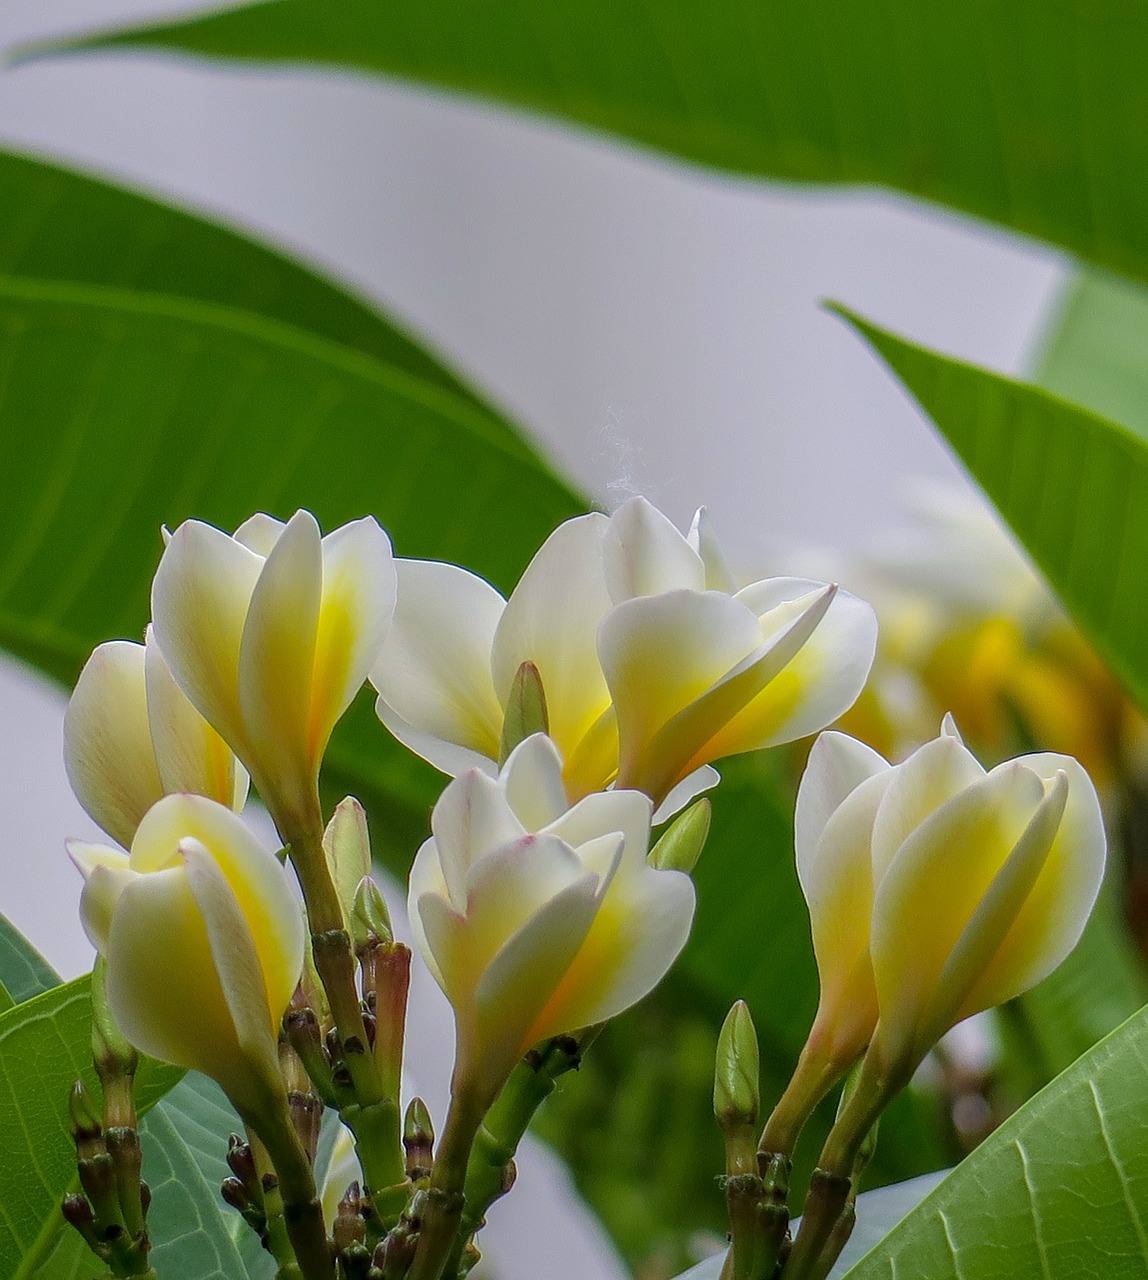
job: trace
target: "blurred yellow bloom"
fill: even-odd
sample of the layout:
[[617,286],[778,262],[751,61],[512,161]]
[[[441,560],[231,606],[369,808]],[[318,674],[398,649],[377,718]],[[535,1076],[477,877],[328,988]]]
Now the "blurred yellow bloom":
[[89,938],[106,961],[107,998],[113,1016],[126,1037],[142,1051],[164,1061],[213,1076],[245,1116],[258,1113],[268,1098],[283,1095],[276,1048],[280,1021],[300,977],[304,953],[304,926],[300,902],[285,869],[231,810],[199,795],[170,795],[151,808],[140,823],[129,854],[105,846],[69,841],[68,851],[85,878],[80,915]]
[[536,734],[514,749],[497,779],[475,769],[447,785],[432,815],[432,836],[420,849],[410,875],[409,912],[416,943],[455,1011],[458,1044],[456,1076],[490,1102],[517,1060],[538,1041],[598,1023],[629,1008],[659,982],[687,940],[694,907],[693,884],[684,872],[652,869],[647,862],[651,807],[646,795],[624,790],[596,793],[567,808],[559,754],[549,738]]
[[394,629],[370,678],[379,691],[379,717],[400,740],[447,773],[496,768],[507,700],[522,663],[534,663],[544,692],[550,733],[563,755],[566,792],[573,801],[616,783],[677,807],[715,780],[709,761],[803,737],[832,721],[857,697],[870,667],[876,640],[876,619],[865,603],[824,583],[792,578],[767,579],[737,590],[702,511],[685,537],[649,503],[636,497],[609,517],[596,513],[565,522],[545,541],[507,602],[484,581],[451,564],[398,560],[399,592]]
[[247,766],[262,797],[275,816],[298,824],[313,806],[318,770],[332,730],[360,687],[378,652],[393,611],[395,578],[389,540],[372,518],[352,522],[322,538],[313,516],[300,510],[285,525],[263,514],[252,517],[231,537],[200,521],[187,521],[173,533],[156,572],[152,600],[155,638],[180,688]]
[[1098,893],[1104,870],[1106,842],[1097,793],[1084,769],[1071,757],[1046,753],[1024,756],[986,772],[962,743],[949,717],[941,734],[894,767],[862,743],[836,732],[822,734],[813,747],[796,802],[796,846],[799,877],[809,906],[822,995],[810,1043],[817,1056],[844,1068],[862,1053],[871,1038],[883,1064],[893,1072],[915,1065],[949,1027],[974,1013],[1013,998],[1051,972],[1076,944]]
[[248,789],[247,774],[221,738],[186,699],[172,678],[148,627],[144,645],[126,641],[113,641],[97,646],[82,671],[69,702],[64,725],[64,762],[73,791],[92,819],[123,846],[129,847],[143,815],[165,794],[185,792],[206,796],[241,811]]
[[881,635],[871,685],[838,725],[889,755],[923,740],[944,709],[950,710],[979,751],[997,760],[1034,745],[1076,756],[1103,790],[1127,767],[1130,755],[1141,753],[1145,739],[1144,722],[1101,661],[1076,631],[1020,548],[990,508],[976,494],[947,486],[923,486],[912,511],[913,523],[880,541],[869,558],[868,591],[881,619]]

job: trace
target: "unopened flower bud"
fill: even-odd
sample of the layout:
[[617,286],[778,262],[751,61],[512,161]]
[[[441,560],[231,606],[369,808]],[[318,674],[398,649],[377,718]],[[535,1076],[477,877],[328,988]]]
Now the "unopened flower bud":
[[357,799],[347,796],[336,808],[324,832],[322,843],[347,929],[353,933],[352,916],[353,905],[360,882],[370,872],[371,860],[369,834],[365,810]]
[[381,891],[372,878],[365,874],[358,883],[354,893],[351,917],[351,932],[356,948],[362,947],[372,938],[387,945],[393,941],[393,930],[388,910]]
[[712,816],[712,806],[709,798],[701,798],[671,822],[651,851],[649,857],[650,865],[659,870],[675,870],[690,874],[699,860],[709,833]]
[[414,1097],[406,1110],[402,1142],[406,1153],[406,1175],[414,1182],[429,1176],[433,1159],[434,1132],[429,1111],[421,1098]]
[[735,1127],[753,1126],[756,1122],[760,1105],[760,1072],[758,1039],[749,1009],[744,1001],[739,1000],[732,1006],[719,1034],[715,1065],[714,1092],[714,1112],[722,1131]]
[[544,687],[538,667],[533,661],[525,660],[518,666],[506,703],[500,742],[499,764],[503,764],[517,745],[535,733],[549,734],[549,718]]

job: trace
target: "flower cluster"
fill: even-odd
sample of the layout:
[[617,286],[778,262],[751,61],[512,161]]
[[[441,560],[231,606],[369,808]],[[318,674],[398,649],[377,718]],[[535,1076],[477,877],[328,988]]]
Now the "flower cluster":
[[[170,534],[152,586],[152,620],[142,646],[119,640],[98,647],[80,677],[67,714],[65,753],[69,775],[84,808],[122,848],[72,841],[68,851],[85,878],[81,915],[106,971],[106,1006],[125,1036],[146,1053],[214,1076],[262,1143],[280,1181],[292,1254],[308,1277],[333,1275],[311,1171],[320,1106],[336,1108],[352,1136],[364,1184],[339,1201],[337,1240],[370,1222],[379,1273],[433,1280],[448,1274],[507,1180],[507,1167],[469,1155],[483,1133],[506,1160],[529,1116],[514,1081],[526,1054],[537,1106],[537,1075],[570,1069],[597,1026],[638,1002],[662,979],[686,943],[695,909],[691,871],[708,828],[707,800],[685,812],[652,851],[650,830],[718,781],[713,761],[810,736],[843,715],[863,690],[877,643],[874,611],[833,584],[781,577],[738,586],[701,511],[686,536],[641,498],[563,523],[542,545],[509,598],[458,565],[393,558],[388,537],[369,517],[322,536],[312,515],[253,516],[232,535],[191,520]],[[862,1129],[949,1025],[1030,986],[1059,962],[1077,940],[1103,875],[1104,835],[1094,788],[1072,758],[1037,754],[984,771],[947,720],[941,736],[895,766],[843,733],[824,733],[813,747],[797,799],[796,846],[822,985],[820,1009],[794,1079],[766,1128],[761,1151],[787,1157],[802,1122],[827,1088],[861,1057],[876,1085],[858,1090]],[[408,911],[414,943],[453,1007],[457,1033],[451,1109],[434,1162],[425,1107],[413,1099],[402,1153],[398,1101],[410,953],[395,937],[371,869],[366,814],[348,797],[325,824],[317,783],[333,728],[369,678],[384,726],[449,776],[410,872]],[[756,1161],[746,1136],[756,1117],[756,1052],[748,1010],[739,1005],[727,1026],[717,1094],[739,1195],[754,1184]],[[241,817],[249,775],[284,845],[279,855],[256,840]],[[253,1222],[264,1210],[249,1151],[228,1194]]]

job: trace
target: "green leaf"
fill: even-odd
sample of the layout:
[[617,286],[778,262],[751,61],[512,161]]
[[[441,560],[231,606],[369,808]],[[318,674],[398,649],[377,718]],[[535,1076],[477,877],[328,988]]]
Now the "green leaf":
[[[84,977],[36,996],[0,1015],[0,1124],[5,1158],[0,1163],[0,1274],[18,1280],[35,1275],[37,1266],[52,1249],[63,1226],[59,1204],[75,1177],[75,1154],[67,1115],[68,1093],[74,1080],[83,1079],[98,1097],[98,1086],[91,1063],[89,977]],[[177,1069],[145,1061],[137,1078],[137,1104],[143,1113],[177,1082],[181,1074]]]
[[[466,401],[361,354],[256,316],[177,299],[34,281],[0,281],[0,416],[12,424],[0,479],[0,644],[69,682],[95,643],[112,636],[139,636],[147,619],[149,583],[161,548],[159,528],[194,516],[231,529],[255,509],[286,516],[300,505],[312,510],[327,529],[370,511],[388,528],[399,554],[459,561],[507,590],[554,524],[585,509],[578,497],[492,429],[489,418]],[[442,784],[436,775],[387,738],[364,696],[336,733],[324,775],[333,788],[376,802],[381,851],[404,869],[425,830],[426,814]]]
[[840,0],[708,0],[494,0],[461,8],[452,0],[272,0],[219,13],[77,40],[64,48],[149,46],[215,57],[335,64],[477,94],[562,117],[709,165],[787,180],[884,185],[942,203],[1046,240],[1121,272],[1148,278],[1148,227],[1141,213],[1148,200],[1148,12],[1132,0],[1099,0],[1086,8],[1037,0],[953,0],[945,5],[883,0],[861,5]]
[[18,1004],[59,984],[60,978],[39,953],[5,916],[0,913],[0,981],[9,994],[13,1003]]
[[1143,709],[1148,706],[1148,591],[1148,444],[1123,427],[1042,390],[926,350],[841,309],[841,313],[874,347],[940,430],[1036,562],[1086,637],[1114,670]]
[[1051,391],[1128,427],[1148,439],[1148,289],[1095,271],[1077,274],[1065,297],[1043,345],[1035,374],[1036,381]]
[[1110,1280],[1140,1280],[1148,1266],[1148,1230],[1145,1219],[1148,1188],[1148,1147],[1143,1140],[1143,1118],[1148,1112],[1148,1011],[1141,1011],[1025,1105],[975,1151],[849,1275],[849,1280],[891,1280],[898,1275],[926,1275],[932,1280],[1075,1280],[1092,1274]]
[[150,1258],[162,1280],[268,1280],[275,1274],[275,1264],[238,1213],[223,1202],[219,1187],[229,1172],[225,1160],[228,1133],[242,1131],[240,1123],[216,1085],[203,1077],[190,1072],[144,1120],[141,1130],[146,1176],[154,1194],[149,1216],[149,1230],[155,1246]]
[[529,455],[531,450],[514,430],[483,405],[455,375],[413,341],[396,323],[299,263],[228,228],[125,189],[26,156],[0,151],[0,275],[129,289],[224,305],[293,325],[372,357],[481,406],[509,446]]

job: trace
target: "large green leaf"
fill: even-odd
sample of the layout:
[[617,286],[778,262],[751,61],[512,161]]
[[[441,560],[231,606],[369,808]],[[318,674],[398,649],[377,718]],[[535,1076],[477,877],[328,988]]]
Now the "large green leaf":
[[1087,6],[1046,0],[954,0],[944,5],[901,0],[757,0],[495,0],[461,7],[452,0],[273,0],[188,20],[124,31],[82,42],[80,47],[153,46],[217,57],[332,63],[439,85],[554,114],[710,165],[784,179],[888,186],[946,204],[1056,243],[1118,271],[1148,278],[1148,227],[1141,213],[1148,200],[1148,12],[1135,0],[1096,0]]
[[1035,373],[1036,380],[1046,388],[1071,401],[1084,405],[1148,438],[1148,291],[1139,285],[1097,272],[1079,273],[1067,291],[1043,345]]
[[1148,707],[1148,591],[1148,444],[1123,427],[1039,389],[918,347],[846,312],[842,312],[885,360],[943,434],[1034,559],[1085,635],[1113,668],[1142,707]]
[[0,981],[14,1002],[18,1004],[55,986],[60,982],[59,977],[27,939],[15,928],[7,918],[0,914]]
[[[91,1063],[89,978],[84,977],[36,996],[0,1015],[0,1132],[3,1136],[4,1160],[0,1162],[0,1275],[22,1280],[34,1274],[44,1255],[51,1251],[59,1235],[61,1201],[75,1175],[75,1155],[67,1115],[68,1094],[73,1081],[80,1077],[99,1095]],[[138,1076],[137,1101],[143,1113],[178,1082],[180,1071],[145,1061]]]
[[[148,613],[148,586],[160,551],[159,528],[192,516],[231,528],[257,508],[283,515],[306,505],[327,528],[371,511],[391,533],[399,554],[457,560],[507,589],[553,525],[585,508],[577,497],[531,459],[511,448],[485,415],[460,398],[363,355],[260,317],[183,300],[47,282],[0,280],[0,418],[7,423],[5,467],[0,472],[0,644],[64,680],[72,679],[94,643],[111,636],[140,636]],[[363,699],[339,728],[327,759],[330,784],[375,800],[394,862],[405,865],[417,844],[439,784],[429,770],[389,740]]]
[[[348,293],[290,258],[225,227],[128,190],[26,156],[0,151],[0,275],[107,286],[221,304],[291,324],[366,354],[478,404],[472,393],[446,368],[390,321]],[[530,451],[516,433],[487,409],[494,430],[501,431],[510,447]]]
[[1148,1011],[1141,1011],[1023,1107],[973,1153],[863,1261],[849,1272],[850,1280],[894,1280],[895,1276],[926,1275],[932,1280],[1076,1280],[1087,1275],[1112,1280],[1140,1280],[1148,1267],[1148,1145],[1143,1141],[1144,1118],[1148,1113]]

